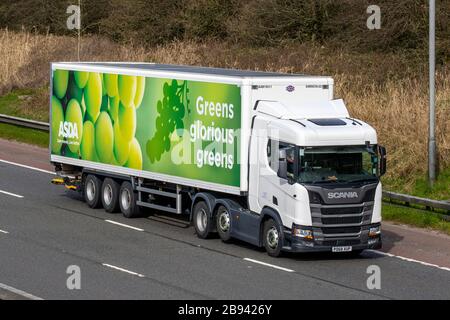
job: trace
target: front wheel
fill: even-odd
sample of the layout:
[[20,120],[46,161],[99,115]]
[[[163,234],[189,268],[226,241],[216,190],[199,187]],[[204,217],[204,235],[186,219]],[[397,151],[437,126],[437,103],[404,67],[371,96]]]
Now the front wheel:
[[281,253],[282,243],[282,239],[281,228],[273,219],[269,219],[264,223],[263,242],[265,248],[268,254],[273,257],[278,257]]

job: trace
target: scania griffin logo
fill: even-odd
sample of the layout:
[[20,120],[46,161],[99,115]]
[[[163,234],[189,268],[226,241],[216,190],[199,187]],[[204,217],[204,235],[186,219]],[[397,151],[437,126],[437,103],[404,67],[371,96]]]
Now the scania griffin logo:
[[328,198],[331,199],[336,199],[345,198],[343,199],[350,198],[356,198],[358,197],[358,193],[356,192],[329,192],[328,194]]
[[292,85],[288,85],[286,88],[287,91],[289,92],[293,92],[295,89],[296,88]]

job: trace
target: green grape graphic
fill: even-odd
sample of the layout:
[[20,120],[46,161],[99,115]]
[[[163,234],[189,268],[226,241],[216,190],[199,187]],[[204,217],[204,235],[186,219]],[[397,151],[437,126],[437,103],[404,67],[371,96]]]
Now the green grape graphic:
[[158,115],[156,119],[156,132],[152,138],[146,143],[146,149],[150,162],[159,161],[164,153],[170,150],[171,145],[170,138],[171,134],[177,129],[184,129],[183,119],[185,115],[185,109],[189,102],[187,95],[189,91],[187,87],[187,81],[183,81],[182,84],[178,84],[177,80],[172,80],[171,84],[165,82],[163,88],[163,99],[157,102],[157,109]]

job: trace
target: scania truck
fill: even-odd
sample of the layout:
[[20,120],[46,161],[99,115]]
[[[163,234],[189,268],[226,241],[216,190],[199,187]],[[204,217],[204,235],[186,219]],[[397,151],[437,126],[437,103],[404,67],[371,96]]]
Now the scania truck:
[[235,238],[265,249],[270,256],[278,256],[282,252],[315,252],[319,251],[360,253],[364,249],[381,247],[381,215],[382,187],[379,178],[386,172],[386,150],[378,144],[375,130],[365,122],[351,117],[343,101],[333,97],[334,82],[331,77],[146,63],[55,63],[51,64],[50,143],[50,159],[59,177],[53,181],[80,192],[90,208],[102,207],[108,212],[119,212],[129,218],[140,216],[143,211],[163,211],[188,216],[199,238],[205,239],[215,234],[225,241]]

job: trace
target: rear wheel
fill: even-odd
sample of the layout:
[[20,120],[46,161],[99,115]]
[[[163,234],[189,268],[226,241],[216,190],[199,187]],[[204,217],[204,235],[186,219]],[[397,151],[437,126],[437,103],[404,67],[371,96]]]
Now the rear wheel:
[[84,185],[84,198],[86,202],[90,208],[98,208],[102,205],[101,200],[100,194],[101,190],[101,181],[97,176],[90,174],[86,177]]
[[216,228],[219,235],[222,240],[226,242],[230,240],[231,236],[231,217],[226,207],[222,206],[220,206],[217,211],[216,220]]
[[140,216],[140,212],[139,208],[136,203],[137,201],[137,193],[133,189],[131,183],[125,180],[121,185],[119,193],[119,203],[120,209],[123,215],[128,218],[132,218]]
[[102,194],[101,198],[104,209],[108,212],[111,213],[117,212],[119,209],[119,195],[120,185],[114,180],[110,178],[107,178],[103,181],[102,186]]
[[209,237],[211,233],[210,231],[212,222],[210,211],[208,206],[205,201],[200,201],[195,204],[193,211],[193,222],[196,233],[199,238],[205,239]]
[[264,223],[263,242],[265,248],[267,252],[270,256],[276,257],[280,256],[281,252],[282,244],[282,239],[281,228],[273,219],[269,219]]

